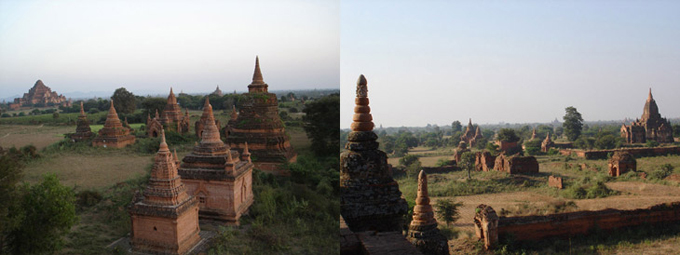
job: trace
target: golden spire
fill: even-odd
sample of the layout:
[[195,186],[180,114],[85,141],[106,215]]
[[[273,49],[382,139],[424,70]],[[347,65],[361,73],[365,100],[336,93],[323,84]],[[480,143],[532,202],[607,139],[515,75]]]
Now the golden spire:
[[353,118],[353,122],[351,126],[352,131],[372,131],[374,127],[374,123],[372,121],[372,116],[370,112],[367,84],[367,81],[364,75],[362,74],[357,81],[357,84],[354,113]]

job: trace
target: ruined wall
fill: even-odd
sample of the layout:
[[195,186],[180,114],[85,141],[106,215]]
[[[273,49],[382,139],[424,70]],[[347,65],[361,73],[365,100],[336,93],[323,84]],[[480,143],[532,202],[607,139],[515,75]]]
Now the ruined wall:
[[483,151],[485,152],[477,152],[476,154],[475,165],[475,169],[478,171],[489,171],[494,169],[494,168],[496,157],[491,155],[491,153],[487,151]]
[[539,166],[537,161],[535,157],[531,156],[521,157],[523,156],[506,156],[502,154],[495,158],[494,168],[492,169],[499,171],[506,172],[510,174],[533,173],[539,173]]
[[569,155],[573,155],[587,159],[606,159],[609,153],[620,152],[627,152],[637,157],[643,157],[663,155],[669,154],[673,154],[680,155],[680,146],[673,146],[669,147],[664,147],[642,148],[625,148],[609,150],[593,150],[571,149],[561,149],[560,153],[565,156]]
[[562,177],[549,176],[548,181],[549,188],[550,187],[554,187],[558,189],[563,189],[563,181]]
[[626,210],[608,209],[596,211],[582,211],[539,216],[499,217],[498,232],[499,236],[506,235],[510,235],[514,236],[514,240],[539,240],[549,237],[564,237],[585,234],[597,228],[603,230],[607,230],[638,225],[668,222],[675,222],[680,221],[680,202],[656,205],[646,209]]

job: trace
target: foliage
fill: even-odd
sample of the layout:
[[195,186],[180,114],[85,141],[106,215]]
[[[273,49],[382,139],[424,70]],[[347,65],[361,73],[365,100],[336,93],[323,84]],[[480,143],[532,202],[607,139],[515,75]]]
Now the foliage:
[[499,130],[497,138],[498,141],[512,142],[516,142],[520,140],[519,136],[516,133],[514,129],[504,128],[503,128]]
[[659,143],[657,141],[653,140],[647,140],[647,141],[645,145],[647,147],[655,147],[659,146]]
[[24,194],[21,204],[21,209],[25,212],[25,217],[17,229],[11,232],[12,238],[10,245],[10,249],[19,254],[32,254],[52,252],[59,250],[64,244],[63,236],[68,233],[70,229],[78,220],[76,215],[75,200],[75,195],[72,189],[60,184],[58,178],[53,174],[49,174],[44,177],[43,182],[33,186],[25,184],[21,190]]
[[304,128],[307,135],[311,140],[311,149],[318,155],[327,155],[336,154],[337,152],[335,145],[339,143],[339,129],[340,99],[339,94],[333,94],[311,102],[306,104],[304,110],[305,115],[303,119],[305,123]]
[[498,153],[499,146],[497,144],[488,142],[490,143],[487,143],[485,149],[488,151],[493,155],[497,155]]
[[406,155],[399,160],[399,164],[404,167],[406,172],[408,176],[413,177],[417,176],[420,171],[422,167],[422,165],[417,155]]
[[450,163],[450,161],[445,158],[441,158],[439,159],[438,159],[435,165],[437,167],[444,167],[449,165]]
[[575,140],[573,144],[576,148],[585,149],[590,149],[594,148],[595,139],[583,136],[580,136],[579,138]]
[[595,148],[602,149],[613,149],[620,146],[621,143],[620,138],[611,134],[606,134],[608,135],[600,136],[594,143]]
[[452,122],[452,130],[453,132],[451,133],[461,132],[462,130],[462,126],[460,121],[456,120],[457,121]]
[[123,87],[122,87],[115,90],[111,98],[112,99],[117,112],[129,114],[134,113],[136,106],[136,99],[133,93],[129,92]]
[[529,155],[537,155],[541,154],[541,140],[537,139],[532,140],[526,141],[524,143],[525,148],[525,152]]
[[595,180],[588,177],[584,177],[576,181],[563,190],[561,192],[562,197],[574,199],[586,199],[601,198],[619,194],[619,192],[614,190],[609,189],[605,184],[603,180]]
[[565,108],[566,113],[564,117],[563,116],[564,121],[563,125],[564,133],[567,137],[569,141],[575,141],[581,134],[583,127],[583,119],[580,113],[572,106],[568,106],[570,107]]
[[667,164],[663,164],[660,169],[655,170],[650,173],[650,179],[662,180],[671,175],[673,172],[674,167],[670,164],[666,163]]
[[141,107],[144,109],[143,114],[144,115],[149,116],[149,114],[151,118],[154,118],[156,111],[160,115],[162,112],[164,108],[167,103],[167,100],[163,98],[153,97],[148,97],[144,99],[143,99],[141,103]]
[[0,254],[4,254],[6,246],[4,245],[8,243],[9,234],[19,226],[23,218],[23,213],[20,209],[20,190],[16,187],[22,176],[22,165],[17,156],[12,153],[6,153],[0,157],[0,201],[2,201],[0,204]]
[[434,206],[437,213],[438,218],[446,223],[449,227],[451,223],[454,222],[460,218],[459,208],[463,206],[463,202],[457,202],[453,199],[442,199],[438,200]]

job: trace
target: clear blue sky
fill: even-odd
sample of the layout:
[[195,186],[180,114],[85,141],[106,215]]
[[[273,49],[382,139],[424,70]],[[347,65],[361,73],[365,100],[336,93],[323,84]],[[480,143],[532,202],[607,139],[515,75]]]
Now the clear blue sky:
[[428,123],[446,125],[456,120],[466,123],[469,117],[476,123],[498,123],[549,122],[564,115],[566,106],[575,106],[586,120],[615,120],[640,117],[650,86],[663,117],[680,118],[680,1],[385,1],[365,1],[343,0],[341,4],[341,128],[347,128],[351,122],[355,84],[358,76],[363,73],[367,78],[372,111],[376,125],[391,126],[424,126]]
[[265,81],[270,85],[270,90],[328,88],[339,88],[339,1],[274,0],[264,1],[162,1],[158,0],[140,1],[127,0],[117,1],[36,1],[0,0],[0,99],[25,93],[38,79],[42,79],[45,84],[60,93],[80,91],[112,91],[122,86],[133,92],[150,92],[167,93],[171,85],[176,92],[201,93],[213,91],[218,84],[223,91],[245,91],[252,78],[255,56],[259,55]]

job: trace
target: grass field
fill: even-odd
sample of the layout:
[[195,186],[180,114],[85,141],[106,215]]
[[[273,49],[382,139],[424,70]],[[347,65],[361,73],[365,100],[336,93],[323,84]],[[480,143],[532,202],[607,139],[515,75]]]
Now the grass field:
[[57,126],[35,125],[10,125],[2,124],[0,127],[0,146],[6,148],[16,146],[17,148],[32,144],[39,149],[41,149],[53,143],[63,139],[65,133],[75,132],[75,126]]

